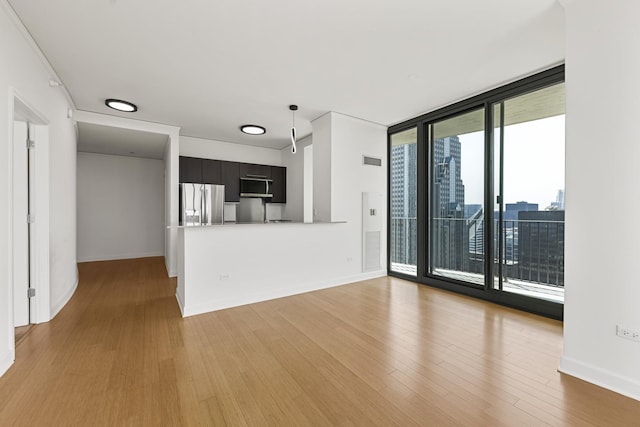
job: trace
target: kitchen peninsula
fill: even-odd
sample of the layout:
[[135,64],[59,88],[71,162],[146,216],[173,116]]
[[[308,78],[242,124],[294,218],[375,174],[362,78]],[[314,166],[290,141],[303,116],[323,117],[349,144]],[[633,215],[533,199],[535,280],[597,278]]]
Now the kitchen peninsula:
[[[387,214],[385,193],[387,188],[386,159],[386,127],[331,112],[313,121],[313,137],[301,142],[295,155],[287,149],[271,152],[263,148],[243,148],[242,153],[224,143],[214,143],[187,137],[181,138],[177,185],[181,182],[203,182],[225,186],[225,201],[224,224],[192,227],[176,227],[169,232],[175,234],[175,273],[178,277],[176,295],[183,317],[385,276],[387,263]],[[266,193],[272,197],[257,197],[268,204],[267,220],[288,219],[293,222],[264,223],[264,211],[259,212],[260,222],[251,214],[248,221],[241,206],[241,178],[255,178],[269,182]],[[302,223],[305,210],[313,212],[313,223]],[[377,166],[365,163],[365,156],[381,159]],[[261,189],[248,189],[257,196]]]
[[[360,267],[353,264],[360,258],[354,256],[353,249],[343,243],[349,226],[346,222],[324,223],[305,223],[282,222],[263,224],[233,224],[202,226],[178,227],[178,283],[176,295],[183,317],[296,294],[343,284],[363,279]],[[379,273],[370,276],[378,277]]]

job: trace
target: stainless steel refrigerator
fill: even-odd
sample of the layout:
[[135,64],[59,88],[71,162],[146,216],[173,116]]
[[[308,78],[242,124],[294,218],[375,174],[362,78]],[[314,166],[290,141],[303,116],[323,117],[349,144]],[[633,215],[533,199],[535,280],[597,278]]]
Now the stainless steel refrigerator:
[[223,224],[224,220],[224,199],[225,189],[224,185],[217,185],[194,183],[180,183],[180,221],[182,225],[200,225]]

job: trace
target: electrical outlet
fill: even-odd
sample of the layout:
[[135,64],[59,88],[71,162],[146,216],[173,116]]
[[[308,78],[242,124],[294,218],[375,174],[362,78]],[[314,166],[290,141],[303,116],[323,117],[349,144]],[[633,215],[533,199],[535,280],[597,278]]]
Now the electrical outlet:
[[621,337],[624,338],[640,342],[640,332],[635,330],[630,329],[621,325],[616,325],[616,335]]
[[228,273],[224,273],[219,275],[219,279],[220,281],[224,281],[229,279],[229,275]]

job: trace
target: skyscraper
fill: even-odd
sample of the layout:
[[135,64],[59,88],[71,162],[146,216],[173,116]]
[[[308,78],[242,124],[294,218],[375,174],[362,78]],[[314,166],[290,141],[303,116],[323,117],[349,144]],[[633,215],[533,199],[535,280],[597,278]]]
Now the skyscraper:
[[393,236],[391,251],[391,261],[397,263],[415,265],[417,261],[416,253],[417,213],[417,143],[392,146],[391,153],[391,224]]
[[462,215],[464,215],[464,186],[461,177],[461,144],[458,136],[447,137],[436,139],[433,144],[433,158],[435,185],[437,186],[435,195],[438,199],[438,203],[434,204],[434,207],[438,208],[438,212],[433,214],[443,218],[454,217],[459,217],[458,212],[462,211]]
[[560,286],[564,286],[564,231],[565,211],[520,211],[518,215],[520,239],[518,249],[519,267],[518,278],[529,281]]
[[464,270],[468,262],[468,254],[469,248],[468,231],[465,225],[464,192],[464,187],[461,177],[461,144],[458,136],[451,136],[434,140],[433,145],[433,196],[432,209],[434,241],[436,246],[432,259],[436,268],[456,270]]

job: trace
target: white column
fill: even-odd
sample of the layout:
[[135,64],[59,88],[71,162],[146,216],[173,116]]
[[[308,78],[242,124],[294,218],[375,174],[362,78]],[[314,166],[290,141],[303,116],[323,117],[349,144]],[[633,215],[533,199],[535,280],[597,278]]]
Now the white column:
[[566,292],[564,329],[565,333],[564,352],[560,367],[562,371],[640,400],[640,343],[616,336],[616,325],[621,324],[640,332],[640,293],[638,253],[640,238],[640,66],[640,3],[636,0],[564,0],[566,19],[566,232],[565,267]]

